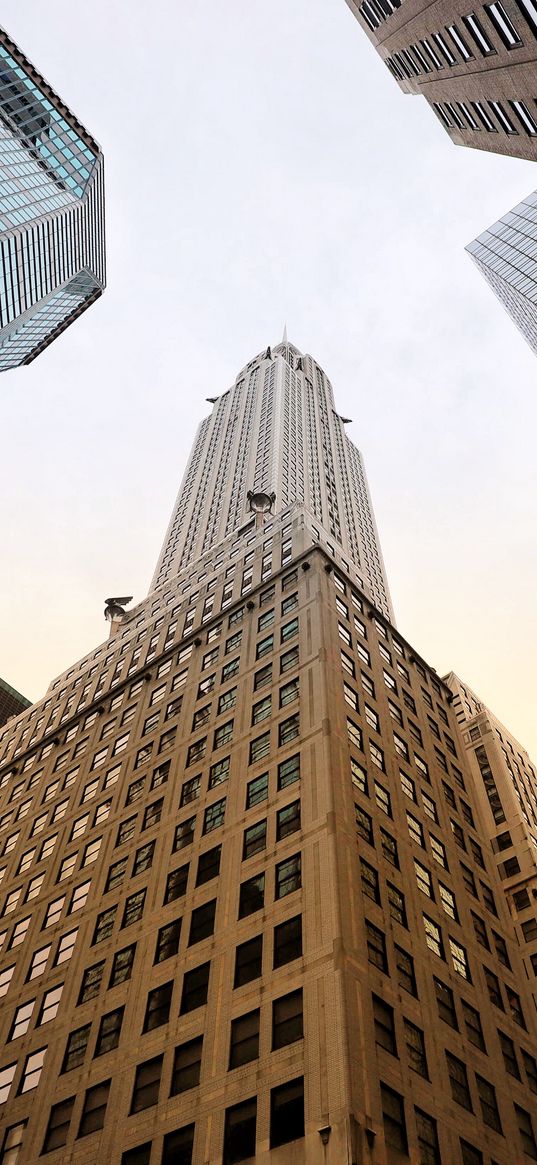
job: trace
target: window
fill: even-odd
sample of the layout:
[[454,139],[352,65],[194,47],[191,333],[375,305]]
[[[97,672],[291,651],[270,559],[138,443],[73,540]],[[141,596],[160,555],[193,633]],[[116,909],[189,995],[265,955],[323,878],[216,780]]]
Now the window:
[[[161,1161],[161,1165],[191,1165],[192,1159],[195,1125],[192,1124],[181,1129],[166,1134],[164,1138],[163,1151]],[[142,1162],[132,1162],[132,1165],[146,1165],[146,1161]],[[148,1158],[147,1165],[149,1165],[149,1158]]]
[[381,847],[384,858],[387,861],[397,869],[399,869],[399,863],[397,843],[395,839],[388,832],[381,828],[380,833]]
[[278,766],[278,791],[300,779],[300,755],[297,754],[281,762]]
[[430,841],[431,853],[434,860],[446,870],[449,869],[447,860],[446,851],[443,843],[436,838],[431,834],[429,839]]
[[255,1097],[226,1109],[225,1118],[224,1139],[222,1165],[232,1165],[255,1156],[256,1142],[256,1129],[257,1101]]
[[231,720],[220,726],[215,730],[214,737],[213,748],[218,749],[233,739],[233,729],[234,721]]
[[503,1132],[496,1097],[496,1093],[494,1087],[485,1079],[476,1073],[476,1082],[478,1095],[481,1108],[483,1123],[503,1135]]
[[483,1156],[480,1150],[477,1149],[472,1145],[461,1138],[459,1140],[461,1151],[461,1157],[463,1165],[483,1165]]
[[508,1002],[508,1009],[514,1021],[520,1026],[526,1029],[526,1025],[521,1005],[520,998],[517,993],[512,990],[507,984],[505,988]]
[[225,816],[226,798],[224,798],[215,802],[207,807],[204,814],[203,833],[204,835],[223,825]]
[[299,649],[297,645],[295,647],[282,654],[280,658],[280,674],[284,674],[287,671],[292,669],[298,665],[299,661]]
[[280,841],[294,832],[299,831],[301,826],[300,813],[300,801],[298,800],[284,807],[277,812],[276,825],[276,840]]
[[198,1085],[200,1080],[202,1051],[203,1047],[203,1035],[180,1045],[175,1049],[171,1083],[170,1096],[177,1095]]
[[158,932],[154,961],[155,965],[167,959],[176,955],[178,951],[181,931],[181,919],[179,918],[164,926]]
[[235,707],[237,695],[237,688],[233,687],[219,697],[217,713],[219,715],[228,710]]
[[452,1096],[454,1101],[469,1111],[473,1111],[466,1067],[464,1063],[446,1050],[445,1054]]
[[160,1055],[137,1066],[136,1071],[130,1110],[132,1114],[154,1105],[158,1102],[159,1091],[163,1060],[164,1056]]
[[113,1011],[102,1016],[99,1028],[94,1056],[97,1057],[115,1049],[119,1044],[124,1011],[123,1006]]
[[514,1104],[515,1113],[517,1118],[519,1130],[519,1134],[522,1147],[524,1153],[533,1160],[537,1160],[537,1144],[530,1114],[518,1105]]
[[366,795],[368,795],[367,773],[365,768],[361,765],[351,756],[350,761],[351,778],[352,782],[360,791]]
[[254,691],[256,691],[263,686],[272,682],[272,664],[268,664],[254,674]]
[[275,899],[278,900],[301,888],[301,854],[296,854],[280,863],[276,866],[275,877]]
[[256,649],[256,660],[258,660],[268,653],[270,653],[273,649],[274,637],[272,633],[267,636],[259,641],[258,641]]
[[195,908],[192,912],[189,939],[188,946],[192,945],[210,936],[214,933],[214,927],[216,908],[216,898],[207,903]]
[[83,976],[79,993],[77,1004],[81,1004],[87,1002],[98,995],[100,991],[105,965],[105,960],[86,969]]
[[407,920],[404,894],[395,886],[387,881],[387,893],[390,917],[401,925],[407,928]]
[[481,1024],[481,1015],[465,1000],[461,1000],[462,1014],[464,1017],[466,1032],[469,1042],[479,1048],[480,1052],[487,1052],[485,1041]]
[[253,825],[244,831],[243,840],[243,861],[266,848],[266,842],[267,822],[266,819]]
[[7,1100],[17,1067],[17,1063],[16,1062],[0,1069],[0,1103],[3,1103]]
[[441,1165],[441,1160],[436,1121],[431,1117],[420,1109],[415,1107],[414,1111],[416,1124],[417,1137],[420,1154],[420,1165]]
[[395,944],[394,948],[395,950],[397,973],[397,979],[399,986],[417,999],[418,995],[413,959],[409,953]]
[[35,998],[22,1005],[17,1007],[9,1034],[8,1040],[12,1041],[23,1035],[27,1032],[30,1025],[32,1015],[35,1004]]
[[117,836],[116,846],[123,844],[132,838],[136,830],[136,824],[137,818],[134,816],[120,823]]
[[210,962],[207,962],[185,973],[183,981],[183,986],[180,1011],[180,1014],[185,1014],[204,1005],[207,1001],[210,971]]
[[[43,1145],[42,1154],[47,1153],[65,1145],[68,1137],[70,1122],[76,1097],[70,1097],[52,1106]],[[2,1157],[2,1161],[9,1165],[18,1161],[18,1155],[13,1158],[8,1154]]]
[[408,1061],[410,1068],[417,1073],[428,1080],[428,1071],[425,1044],[425,1040],[423,1031],[409,1020],[404,1017],[403,1022],[404,1035]]
[[264,773],[247,783],[246,810],[252,807],[268,798],[268,789],[269,773]]
[[299,915],[274,927],[274,950],[273,965],[275,969],[302,956],[302,919]]
[[378,871],[362,858],[360,860],[360,869],[362,888],[363,893],[373,901],[380,905],[381,902],[379,879]]
[[163,803],[163,799],[159,799],[146,807],[143,817],[142,824],[142,831],[144,831],[151,828],[159,822],[162,815]]
[[393,817],[391,806],[391,798],[389,792],[379,782],[375,781],[374,786],[375,801],[378,808],[388,816]]
[[107,1080],[85,1091],[84,1104],[78,1131],[78,1137],[86,1136],[104,1127],[105,1116],[111,1084],[111,1080]]
[[132,876],[135,877],[151,867],[156,843],[153,841],[139,848],[136,852],[133,865]]
[[300,1138],[304,1136],[304,1081],[301,1077],[275,1088],[271,1090],[270,1119],[270,1150]]
[[164,899],[164,905],[181,897],[185,894],[188,880],[189,865],[185,865],[175,870],[171,871],[167,878]]
[[157,987],[148,993],[143,1027],[142,1031],[145,1033],[165,1024],[168,1022],[169,1018],[174,982],[173,980]]
[[129,859],[126,857],[114,863],[109,868],[107,878],[105,885],[104,892],[106,893],[115,888],[122,883],[127,869]]
[[455,897],[449,888],[443,885],[443,883],[439,882],[439,891],[440,903],[446,914],[455,921],[458,921],[458,914]]
[[369,752],[372,763],[376,765],[381,771],[385,771],[384,752],[379,747],[370,740],[369,743]]
[[372,818],[359,806],[355,804],[355,820],[357,832],[360,837],[371,845],[373,845],[373,827]]
[[146,888],[145,888],[126,898],[121,925],[122,929],[128,927],[137,921],[142,918],[146,894]]
[[257,1058],[259,1054],[259,1030],[260,1014],[259,1010],[254,1010],[232,1021],[231,1032],[229,1066],[230,1070]]
[[113,961],[109,984],[109,989],[123,982],[130,980],[136,951],[136,943],[130,946],[121,950],[115,954]]
[[194,816],[178,824],[175,830],[172,852],[174,853],[192,844],[194,838],[194,834],[196,819]]
[[414,865],[417,883],[419,889],[432,900],[434,901],[434,893],[432,877],[428,869],[421,864],[417,859],[414,859]]
[[61,984],[45,993],[42,1001],[37,1020],[37,1026],[41,1026],[55,1018],[58,1011],[64,984]]
[[534,1056],[533,1056],[522,1049],[522,1057],[526,1073],[528,1084],[531,1090],[535,1093],[537,1093],[537,1061]]
[[391,1146],[406,1154],[408,1150],[403,1098],[391,1088],[381,1083],[381,1092],[382,1110],[385,1138],[387,1145]]
[[67,1042],[61,1069],[62,1074],[81,1066],[84,1061],[91,1029],[91,1024],[88,1024],[70,1033]]
[[272,1027],[272,1049],[275,1050],[299,1040],[303,1038],[303,994],[301,988],[273,1002]]
[[261,975],[262,967],[262,934],[236,947],[236,952],[234,983],[234,988],[239,987],[257,978]]
[[393,1055],[397,1055],[394,1015],[394,1009],[377,996],[372,994],[375,1043]]
[[372,923],[366,919],[365,924],[368,961],[388,975],[388,963],[385,937],[382,931]]
[[521,1077],[516,1054],[515,1045],[511,1038],[504,1033],[498,1030],[498,1035],[506,1071],[515,1078],[520,1081]]
[[239,898],[239,911],[238,915],[239,919],[246,917],[255,912],[263,907],[264,903],[265,873],[262,873],[241,884]]
[[426,942],[430,950],[441,958],[445,959],[444,949],[441,930],[439,926],[430,918],[424,914],[423,916]]
[[196,886],[203,884],[218,876],[220,871],[221,851],[221,844],[201,854],[198,862],[198,866],[196,878]]

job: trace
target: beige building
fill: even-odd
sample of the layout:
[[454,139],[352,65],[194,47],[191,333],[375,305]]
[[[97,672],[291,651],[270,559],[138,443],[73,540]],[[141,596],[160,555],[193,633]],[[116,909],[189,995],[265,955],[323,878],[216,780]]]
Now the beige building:
[[110,599],[110,639],[54,681],[44,699],[6,726],[0,736],[1,951],[0,1165],[236,1165],[511,1165],[537,1159],[537,1033],[535,1008],[477,782],[459,732],[451,690],[393,627],[334,535],[300,501],[246,521],[160,585],[128,614]]
[[428,5],[421,0],[345,0],[404,93],[424,95],[454,143],[531,160],[537,160],[537,7],[533,0],[494,0],[474,6],[440,0]]
[[536,770],[526,751],[498,719],[456,674],[452,673],[445,679],[454,694],[454,704],[483,816],[489,832],[490,842],[511,912],[527,975],[533,990],[537,1007],[537,777]]

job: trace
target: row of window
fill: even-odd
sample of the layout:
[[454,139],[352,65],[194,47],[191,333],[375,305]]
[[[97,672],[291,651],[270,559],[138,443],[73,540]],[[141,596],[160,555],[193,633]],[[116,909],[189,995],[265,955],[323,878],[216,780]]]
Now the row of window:
[[[491,133],[502,132],[512,136],[519,133],[515,120],[529,137],[537,136],[537,110],[531,109],[526,102],[519,100],[509,100],[503,103],[497,100],[488,100],[487,102],[475,101],[433,102],[432,106],[444,126],[449,130],[456,129],[464,131],[485,131]],[[510,112],[505,108],[508,104]]]

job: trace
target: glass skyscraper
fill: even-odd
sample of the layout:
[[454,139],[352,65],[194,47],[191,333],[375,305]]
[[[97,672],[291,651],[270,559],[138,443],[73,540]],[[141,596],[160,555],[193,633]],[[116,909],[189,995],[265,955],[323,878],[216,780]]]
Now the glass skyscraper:
[[0,371],[30,362],[103,293],[105,281],[103,159],[99,146],[6,34],[0,28]]
[[469,244],[466,249],[532,349],[537,355],[537,190],[526,198]]

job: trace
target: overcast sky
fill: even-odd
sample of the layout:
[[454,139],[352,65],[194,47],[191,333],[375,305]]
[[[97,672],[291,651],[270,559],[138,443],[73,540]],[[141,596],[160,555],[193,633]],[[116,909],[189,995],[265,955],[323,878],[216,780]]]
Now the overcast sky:
[[457,669],[536,757],[535,699],[537,559],[536,360],[469,258],[463,246],[537,186],[533,164],[455,147],[422,98],[403,95],[342,0],[152,0],[95,0],[88,6],[65,0],[3,0],[1,23],[102,145],[106,159],[109,286],[103,298],[28,368],[2,374],[0,382],[2,567],[0,674],[31,699],[38,699],[54,676],[107,637],[102,600],[110,594],[132,593],[139,602],[147,591],[196,426],[208,409],[204,398],[226,390],[246,361],[280,338],[286,320],[291,341],[317,358],[333,382],[339,411],[355,420],[348,432],[364,455],[399,629],[440,673]]

